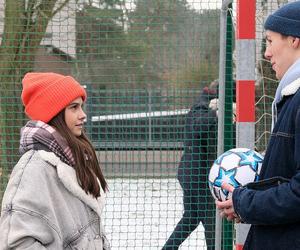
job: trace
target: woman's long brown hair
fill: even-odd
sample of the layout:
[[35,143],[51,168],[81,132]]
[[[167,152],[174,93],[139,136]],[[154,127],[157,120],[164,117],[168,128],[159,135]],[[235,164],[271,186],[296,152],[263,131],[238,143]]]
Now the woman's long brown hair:
[[87,194],[90,194],[97,198],[100,196],[100,189],[98,179],[102,188],[104,192],[108,191],[108,186],[101,169],[93,146],[89,139],[87,137],[84,132],[78,137],[74,135],[66,125],[64,115],[66,111],[63,110],[51,120],[48,124],[54,127],[66,140],[71,149],[75,162],[74,168],[76,172],[77,179],[79,184]]

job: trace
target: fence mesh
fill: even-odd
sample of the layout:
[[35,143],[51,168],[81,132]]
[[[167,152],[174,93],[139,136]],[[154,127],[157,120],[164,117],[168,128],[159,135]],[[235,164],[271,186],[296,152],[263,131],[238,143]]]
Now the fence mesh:
[[[220,10],[221,4],[219,0],[126,0],[54,0],[26,1],[0,0],[0,151],[0,179],[0,200],[3,195],[11,170],[19,159],[18,148],[20,128],[27,122],[20,99],[22,78],[27,71],[52,72],[72,75],[87,88],[88,98],[85,108],[87,113],[86,130],[94,145],[110,189],[103,215],[105,229],[113,249],[161,249],[170,237],[168,243],[179,244],[182,240],[181,249],[214,249],[214,209],[207,183],[207,172],[217,154],[217,112],[215,103],[219,65]],[[265,17],[282,3],[278,1],[257,0],[257,61],[256,146],[259,151],[264,151],[270,134],[270,106],[277,83],[268,63],[263,57],[264,44],[262,25]],[[233,26],[228,30],[227,41],[232,47],[226,66],[226,100],[227,110],[225,147],[234,147],[233,103],[235,99],[234,88],[234,42],[236,1],[233,1],[229,14]],[[232,225],[226,225],[228,240],[223,239],[223,249],[232,249]],[[182,217],[184,226],[177,225]]]

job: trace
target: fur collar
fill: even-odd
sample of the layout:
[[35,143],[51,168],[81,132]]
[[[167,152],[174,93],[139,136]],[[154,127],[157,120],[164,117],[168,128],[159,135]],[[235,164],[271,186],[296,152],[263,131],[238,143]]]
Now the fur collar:
[[101,213],[104,205],[105,199],[105,194],[101,188],[101,196],[97,199],[95,199],[92,195],[88,194],[85,193],[85,192],[80,186],[77,181],[76,173],[74,169],[60,160],[53,152],[48,152],[41,150],[38,151],[38,152],[42,159],[51,164],[55,166],[57,170],[58,177],[63,184],[66,188],[69,191],[75,196],[81,200],[82,202],[86,204],[91,208],[97,213],[99,217],[101,217]]
[[295,80],[288,85],[284,88],[282,89],[281,94],[283,96],[287,96],[295,94],[296,92],[300,87],[300,78],[299,78]]

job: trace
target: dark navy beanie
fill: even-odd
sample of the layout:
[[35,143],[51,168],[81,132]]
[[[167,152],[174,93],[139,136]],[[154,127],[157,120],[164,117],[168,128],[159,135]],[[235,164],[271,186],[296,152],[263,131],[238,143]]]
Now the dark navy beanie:
[[280,8],[268,17],[264,25],[265,30],[269,30],[282,34],[282,35],[298,37],[300,38],[300,1],[295,1],[297,2],[292,2],[287,4]]

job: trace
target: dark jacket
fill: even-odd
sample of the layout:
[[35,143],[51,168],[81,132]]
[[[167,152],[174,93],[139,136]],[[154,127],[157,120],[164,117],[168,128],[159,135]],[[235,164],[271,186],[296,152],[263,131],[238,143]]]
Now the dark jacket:
[[267,188],[265,191],[259,191],[248,188],[239,188],[234,190],[233,197],[233,201],[235,210],[241,217],[243,221],[252,225],[243,249],[259,250],[257,249],[270,250],[300,249],[300,90],[296,87],[291,95],[284,97],[282,101],[278,104],[278,119],[273,130],[263,163],[261,174],[263,180],[274,177],[279,176],[289,179],[289,181],[276,186]]
[[209,109],[209,101],[216,96],[211,95],[204,90],[203,90],[202,94],[191,108],[186,117],[184,143],[184,150],[178,170],[178,179],[180,182],[183,189],[196,190],[200,190],[199,187],[203,190],[203,186],[208,188],[207,180],[208,172],[212,163],[216,157],[217,120],[216,111]]

